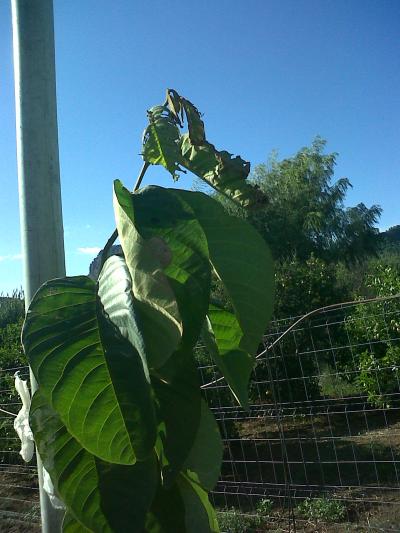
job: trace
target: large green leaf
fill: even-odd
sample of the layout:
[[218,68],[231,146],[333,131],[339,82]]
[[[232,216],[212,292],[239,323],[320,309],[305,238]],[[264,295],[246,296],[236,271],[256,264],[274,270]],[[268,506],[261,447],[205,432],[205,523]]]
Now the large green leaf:
[[167,489],[165,486],[159,485],[158,489],[150,510],[146,518],[145,533],[180,533],[186,532],[185,525],[185,508],[181,493],[176,483]]
[[66,512],[66,513],[63,520],[62,527],[62,532],[65,533],[91,533],[91,530],[90,530],[86,528],[80,523],[68,512]]
[[180,475],[178,479],[178,484],[186,510],[185,517],[186,533],[197,533],[201,531],[203,533],[219,533],[220,530],[218,524],[215,511],[209,501],[207,492],[200,486],[196,475],[190,472],[187,472]]
[[180,133],[173,116],[169,110],[163,106],[155,106],[148,111],[149,124],[145,130],[143,136],[143,150],[142,154],[145,161],[154,165],[162,165],[170,172],[174,179],[177,179],[177,171],[180,169],[177,163],[179,160],[179,143]]
[[171,190],[153,186],[131,195],[133,205],[134,221],[137,230],[144,240],[160,239],[170,252],[170,259],[163,270],[174,293],[178,304],[183,324],[183,343],[187,346],[194,346],[197,341],[207,312],[210,290],[211,274],[206,237],[191,208],[176,195]]
[[133,297],[131,277],[124,258],[118,255],[113,255],[107,259],[100,273],[98,284],[98,294],[106,314],[111,321],[119,330],[122,336],[128,339],[132,345],[138,352],[141,358],[145,376],[148,382],[150,382],[149,372],[147,363],[145,342],[142,334],[140,330],[140,320],[137,309],[135,308],[137,303]]
[[[64,530],[69,533],[85,530],[82,526],[97,533],[124,533],[128,531],[135,533],[142,533],[145,518],[156,492],[159,478],[157,463],[154,453],[145,461],[130,465],[118,465],[107,463],[95,457],[86,450],[81,445],[69,432],[56,413],[47,403],[43,395],[38,390],[33,397],[30,413],[30,422],[41,459],[53,482],[58,493],[67,507],[67,516],[64,523]],[[81,523],[80,530],[76,522]]]
[[239,403],[246,408],[248,407],[248,383],[254,364],[254,359],[253,355],[244,350],[239,348],[243,336],[243,332],[235,315],[214,305],[210,305],[209,312],[202,331],[202,338],[206,347],[213,359],[225,378],[232,392]]
[[[238,400],[243,406],[247,406],[247,384],[254,362],[254,357],[273,310],[273,268],[272,259],[267,245],[255,229],[244,220],[228,215],[220,204],[205,194],[198,192],[175,190],[173,191],[191,206],[207,238],[210,260],[230,299],[234,310],[234,315],[212,306],[208,309],[211,328],[205,328],[206,339],[217,364],[227,380]],[[206,334],[211,332],[215,328],[212,336]]]
[[252,185],[245,180],[250,172],[250,163],[245,161],[239,156],[233,157],[229,152],[216,150],[215,146],[206,141],[196,146],[192,141],[189,134],[184,134],[181,138],[181,152],[179,162],[181,165],[202,179],[213,188],[244,207],[256,207],[265,204],[266,198],[264,194],[256,185]]
[[197,433],[191,451],[184,464],[183,469],[191,471],[195,473],[201,486],[206,490],[211,491],[215,486],[219,478],[223,453],[223,446],[218,426],[212,413],[204,400],[201,401],[201,417]]
[[190,472],[186,472],[179,475],[175,484],[167,490],[165,487],[160,487],[147,518],[145,533],[219,533],[219,529],[215,512],[209,501],[207,494],[198,483],[194,474]]
[[70,433],[91,453],[107,461],[123,464],[133,464],[137,458],[142,459],[150,453],[154,445],[156,433],[154,408],[150,389],[139,353],[119,332],[106,316],[93,281],[84,276],[53,280],[43,285],[34,297],[28,311],[23,330],[23,344],[33,372],[48,403],[58,414]]
[[159,405],[159,437],[157,445],[157,450],[162,471],[163,482],[165,486],[170,486],[177,476],[189,454],[193,446],[199,426],[201,413],[201,398],[197,367],[191,350],[181,349],[176,352],[160,370],[153,377],[153,385]]
[[146,346],[146,350],[149,367],[156,368],[161,367],[177,348],[180,342],[183,328],[176,298],[168,279],[163,270],[171,261],[171,252],[164,242],[157,238],[145,239],[139,234],[135,225],[135,217],[131,193],[117,180],[114,184],[114,207],[118,232],[125,258],[132,280],[132,290],[140,320],[142,333]]
[[267,245],[260,235],[247,221],[228,215],[221,205],[208,195],[198,192],[186,191],[174,189],[175,193],[191,206],[207,238],[210,260],[229,297],[242,332],[239,347],[254,355],[273,311],[273,288],[274,282],[272,257]]

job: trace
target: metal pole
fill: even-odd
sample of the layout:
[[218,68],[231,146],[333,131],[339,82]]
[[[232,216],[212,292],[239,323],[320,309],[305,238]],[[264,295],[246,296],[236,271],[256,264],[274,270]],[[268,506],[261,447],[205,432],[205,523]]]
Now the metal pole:
[[[65,267],[58,146],[55,69],[53,6],[52,0],[11,0],[12,12],[15,87],[17,153],[22,254],[24,259],[24,284],[26,309],[37,290],[44,282],[52,278],[65,276]],[[62,512],[54,509],[43,487],[42,464],[37,456],[42,524],[42,532],[47,533],[56,533],[61,531]],[[37,389],[36,381],[31,372],[31,381],[32,393]]]

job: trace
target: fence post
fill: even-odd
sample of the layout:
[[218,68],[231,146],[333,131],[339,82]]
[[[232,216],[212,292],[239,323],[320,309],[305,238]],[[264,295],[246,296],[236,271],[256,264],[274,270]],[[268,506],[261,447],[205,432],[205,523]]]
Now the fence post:
[[[52,0],[11,0],[12,14],[15,91],[17,152],[20,214],[21,242],[24,261],[24,281],[25,303],[26,309],[37,289],[48,279],[65,276],[65,266],[59,164],[56,97],[53,7]],[[58,533],[61,529],[62,512],[54,509],[43,487],[42,465],[39,456],[37,460],[38,465],[42,528],[43,533]],[[37,384],[31,372],[31,381],[32,393],[37,389]]]

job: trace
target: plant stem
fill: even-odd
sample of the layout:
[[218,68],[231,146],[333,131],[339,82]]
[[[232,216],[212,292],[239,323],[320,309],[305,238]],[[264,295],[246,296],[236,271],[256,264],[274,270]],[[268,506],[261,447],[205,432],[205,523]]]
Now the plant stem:
[[146,162],[145,161],[142,167],[133,189],[133,192],[136,192],[140,187],[142,181],[147,170],[150,165],[150,163]]
[[[116,228],[107,241],[103,249],[101,257],[101,262],[99,272],[100,272],[107,258],[108,253],[111,247],[117,238],[118,236],[118,232]],[[133,189],[133,192],[135,192],[139,189],[145,174],[147,170],[150,165],[148,162],[144,162],[140,172]]]

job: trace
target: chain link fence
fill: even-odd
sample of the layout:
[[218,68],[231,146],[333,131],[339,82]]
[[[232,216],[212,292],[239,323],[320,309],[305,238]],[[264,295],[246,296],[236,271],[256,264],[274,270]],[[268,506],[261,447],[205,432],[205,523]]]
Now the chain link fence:
[[[219,423],[225,446],[221,477],[211,497],[217,509],[222,532],[235,533],[263,531],[342,532],[392,532],[400,530],[400,344],[400,297],[363,302],[355,302],[323,308],[299,319],[290,318],[273,322],[264,340],[250,386],[251,407],[247,413],[236,405],[225,382],[220,377],[204,348],[199,346],[197,355],[204,394]],[[35,466],[25,465],[19,455],[19,442],[13,428],[13,416],[0,411],[0,532],[39,531],[40,512]],[[27,377],[27,368],[0,370],[0,408],[15,414],[21,405],[13,389],[13,374],[19,370],[23,379]]]

